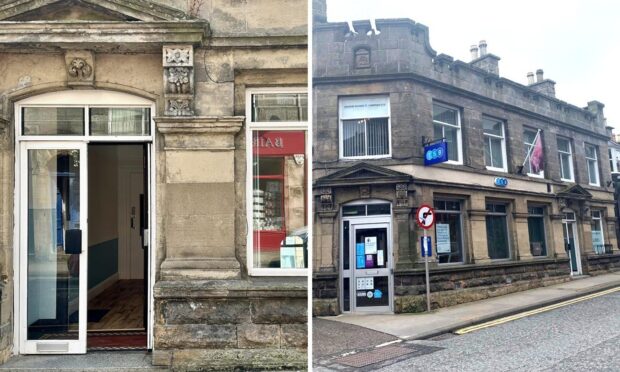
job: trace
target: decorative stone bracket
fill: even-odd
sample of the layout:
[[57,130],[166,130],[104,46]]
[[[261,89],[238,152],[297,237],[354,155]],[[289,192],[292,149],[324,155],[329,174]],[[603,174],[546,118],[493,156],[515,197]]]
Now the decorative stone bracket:
[[162,52],[163,62],[163,70],[165,109],[165,115],[172,116],[190,116],[194,115],[194,70],[193,45],[165,45]]

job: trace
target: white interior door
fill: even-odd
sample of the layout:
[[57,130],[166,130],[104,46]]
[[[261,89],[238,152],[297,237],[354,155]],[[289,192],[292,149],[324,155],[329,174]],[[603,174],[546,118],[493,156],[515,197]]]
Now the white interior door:
[[73,142],[22,142],[20,146],[20,293],[20,352],[28,354],[77,354],[86,352],[87,300],[87,240],[87,143]]

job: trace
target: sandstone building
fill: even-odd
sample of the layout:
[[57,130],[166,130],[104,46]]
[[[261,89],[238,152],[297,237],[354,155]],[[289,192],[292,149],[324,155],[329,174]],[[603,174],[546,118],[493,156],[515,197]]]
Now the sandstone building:
[[15,354],[67,354],[112,349],[151,349],[153,365],[177,368],[305,368],[307,361],[307,228],[308,215],[307,56],[307,2],[278,0],[237,1],[220,0],[194,1],[96,0],[0,1],[0,217],[0,362]]
[[[420,253],[421,229],[417,226],[415,210],[425,204],[435,208],[436,224],[428,233],[432,237],[433,253],[430,265],[432,306],[436,308],[570,280],[572,276],[602,273],[620,268],[607,144],[608,136],[601,102],[592,101],[582,108],[555,98],[555,82],[544,77],[542,70],[529,74],[527,86],[501,77],[499,57],[488,52],[485,41],[472,47],[472,61],[462,62],[432,49],[428,28],[409,19],[378,19],[374,30],[369,21],[352,22],[353,30],[345,23],[327,23],[325,13],[314,14],[313,37],[313,185],[314,219],[313,292],[314,314],[373,311],[410,312],[425,311],[424,262]],[[448,162],[424,167],[424,145],[435,140],[447,143]]]

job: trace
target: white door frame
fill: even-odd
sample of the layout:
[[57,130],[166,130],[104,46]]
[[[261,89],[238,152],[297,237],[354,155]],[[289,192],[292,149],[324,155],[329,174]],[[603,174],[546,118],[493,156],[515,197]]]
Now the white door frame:
[[[19,317],[19,333],[24,336],[20,338],[20,352],[24,354],[37,354],[41,353],[52,354],[59,353],[82,354],[86,353],[87,310],[88,262],[88,227],[87,223],[88,209],[88,186],[87,147],[86,142],[32,142],[28,141],[19,143],[21,154],[26,154],[28,150],[41,149],[72,149],[79,150],[81,166],[79,170],[80,184],[79,182],[80,227],[82,234],[79,277],[78,303],[78,322],[79,328],[77,340],[27,340],[27,310],[28,286],[24,284],[19,292],[19,303],[23,316]],[[19,259],[23,266],[27,265],[28,259],[28,213],[21,213],[19,221],[20,236],[25,237],[19,241]],[[28,193],[25,189],[20,195],[18,204],[21,212],[28,209]],[[19,171],[24,177],[28,177],[28,156],[21,156],[20,161]],[[21,266],[19,272],[20,283],[28,283],[28,270]],[[27,187],[27,181],[23,185]]]
[[[340,293],[341,305],[344,297],[344,281],[345,271],[347,272],[349,280],[349,294],[350,312],[365,313],[378,313],[393,312],[394,285],[393,272],[393,246],[392,219],[392,215],[383,215],[381,216],[370,216],[348,217],[341,219],[340,228],[341,234],[340,253],[342,253],[342,249],[349,249],[349,257],[350,259],[349,270],[343,270],[341,264],[340,269]],[[356,295],[355,285],[356,272],[354,244],[355,238],[355,230],[363,228],[376,228],[386,227],[387,231],[387,250],[388,264],[385,269],[378,269],[387,272],[376,276],[388,275],[389,302],[389,306],[373,307],[356,307]],[[343,230],[344,221],[349,221],[349,247],[344,247]],[[366,204],[375,204],[372,202]]]
[[565,231],[566,235],[570,237],[569,232],[568,225],[570,224],[572,228],[573,235],[573,239],[575,243],[574,252],[575,250],[575,257],[577,268],[577,272],[573,271],[572,266],[572,255],[570,251],[568,251],[569,257],[570,276],[579,275],[583,274],[581,261],[580,252],[579,234],[577,228],[576,218],[570,219],[566,219],[567,213],[575,213],[572,211],[567,211],[569,212],[564,212],[564,216],[562,220],[563,228]]
[[[28,217],[21,214],[21,200],[28,192],[22,189],[22,177],[28,177],[21,172],[22,160],[22,143],[61,143],[71,146],[81,143],[85,146],[90,142],[122,142],[146,144],[146,153],[148,165],[148,227],[145,231],[149,251],[147,264],[148,268],[147,303],[147,349],[153,349],[154,339],[153,329],[154,321],[154,305],[153,286],[155,282],[156,248],[156,168],[155,151],[156,147],[155,124],[153,117],[157,114],[155,102],[145,98],[121,92],[101,90],[66,90],[55,92],[45,93],[21,100],[14,104],[15,147],[14,198],[14,215],[13,244],[13,279],[14,285],[13,334],[13,354],[23,354],[27,352],[22,346],[21,339],[28,337],[21,331],[22,313],[26,309],[21,302],[20,294],[26,287],[23,276],[26,271],[21,268],[22,237],[28,239],[21,230],[24,225],[22,219]],[[85,107],[85,136],[22,136],[21,118],[22,108],[26,106],[49,107]],[[149,107],[151,111],[150,126],[150,136],[89,136],[88,107],[99,107]],[[80,270],[80,275],[87,275],[87,270]],[[86,312],[81,310],[79,317],[86,316]],[[82,243],[88,245],[87,239],[83,238]],[[87,207],[88,199],[84,199],[84,206]],[[82,186],[87,188],[88,183],[84,182]]]

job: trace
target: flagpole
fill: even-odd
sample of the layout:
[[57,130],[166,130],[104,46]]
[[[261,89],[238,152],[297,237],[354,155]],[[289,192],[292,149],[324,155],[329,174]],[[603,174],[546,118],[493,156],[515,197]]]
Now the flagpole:
[[533,141],[532,145],[528,151],[528,153],[527,153],[523,163],[522,166],[523,168],[525,165],[525,164],[533,151],[537,141],[538,140],[541,129],[539,129],[538,128],[537,133]]

